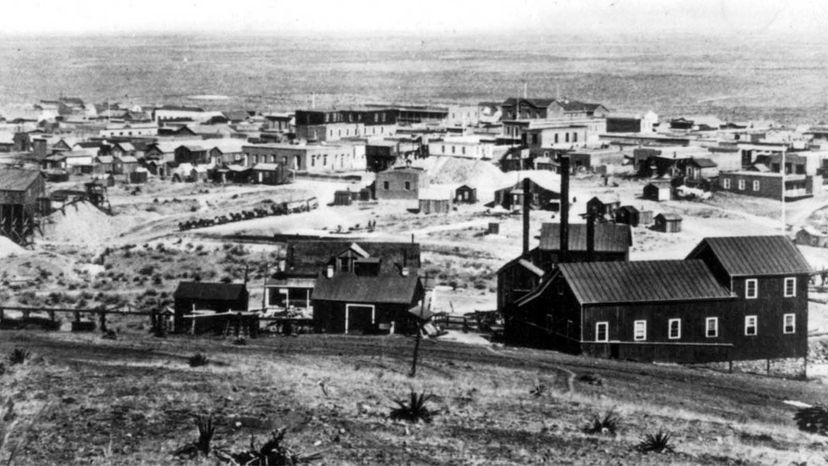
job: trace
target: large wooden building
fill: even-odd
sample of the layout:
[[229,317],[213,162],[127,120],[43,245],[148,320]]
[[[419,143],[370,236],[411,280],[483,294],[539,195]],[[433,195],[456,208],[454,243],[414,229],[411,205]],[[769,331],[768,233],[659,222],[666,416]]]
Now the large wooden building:
[[38,198],[43,197],[45,193],[45,181],[40,171],[15,169],[0,169],[0,234],[8,237],[13,241],[20,244],[26,244],[30,242],[37,226],[36,218],[37,214]]
[[219,313],[224,313],[230,311],[247,312],[249,303],[249,293],[245,284],[237,284],[202,282],[180,282],[173,295],[174,303],[174,328],[176,332],[183,332],[188,330],[184,316],[195,311],[213,311]]
[[683,260],[622,262],[563,263],[543,279],[534,290],[505,309],[507,340],[594,356],[645,361],[696,362],[792,358],[804,358],[807,354],[807,322],[809,265],[791,241],[782,236],[706,238]]

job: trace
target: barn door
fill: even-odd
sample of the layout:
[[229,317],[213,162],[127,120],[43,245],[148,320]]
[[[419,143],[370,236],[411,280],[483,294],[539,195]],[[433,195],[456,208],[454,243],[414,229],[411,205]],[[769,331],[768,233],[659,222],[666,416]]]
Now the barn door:
[[355,333],[359,334],[366,333],[373,329],[375,321],[375,306],[371,305],[365,305],[347,304],[345,312],[345,334]]

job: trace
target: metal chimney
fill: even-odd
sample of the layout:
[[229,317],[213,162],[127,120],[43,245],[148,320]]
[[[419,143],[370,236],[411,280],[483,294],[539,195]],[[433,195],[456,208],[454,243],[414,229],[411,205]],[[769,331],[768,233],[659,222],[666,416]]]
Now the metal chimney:
[[529,240],[530,218],[531,205],[530,188],[531,180],[527,177],[523,179],[522,188],[523,204],[522,208],[523,224],[523,256],[527,256],[529,249]]
[[594,261],[595,239],[595,226],[596,214],[594,206],[589,206],[586,217],[587,222],[586,229],[586,238],[587,244],[586,259],[588,263]]
[[568,156],[561,154],[559,158],[561,181],[560,222],[560,247],[559,262],[567,262],[569,258],[569,183],[570,168],[569,167],[570,161]]

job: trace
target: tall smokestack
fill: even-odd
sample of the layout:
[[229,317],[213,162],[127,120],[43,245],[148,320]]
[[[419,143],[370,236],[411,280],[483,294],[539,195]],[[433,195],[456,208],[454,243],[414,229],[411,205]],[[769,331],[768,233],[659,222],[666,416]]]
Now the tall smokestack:
[[522,187],[523,205],[522,209],[523,221],[523,255],[526,256],[529,251],[529,240],[530,218],[531,203],[530,190],[530,179],[527,177],[523,179]]
[[586,260],[590,262],[594,261],[595,239],[595,227],[596,213],[594,207],[588,209],[586,217],[587,221],[586,230],[586,237],[587,245]]
[[561,154],[559,157],[561,180],[561,196],[560,213],[561,217],[560,224],[560,249],[559,262],[567,262],[569,257],[569,246],[568,242],[569,236],[569,180],[570,170],[569,165],[570,161],[568,156]]

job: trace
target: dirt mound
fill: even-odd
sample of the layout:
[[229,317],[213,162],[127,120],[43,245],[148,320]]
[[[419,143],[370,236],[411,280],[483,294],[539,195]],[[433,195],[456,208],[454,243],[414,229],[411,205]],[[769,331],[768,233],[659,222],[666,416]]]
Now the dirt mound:
[[491,163],[487,161],[449,157],[432,157],[417,161],[414,165],[423,168],[428,174],[432,184],[453,184],[457,185],[468,184],[476,187],[481,185],[502,184],[504,173]]
[[24,252],[25,250],[24,248],[17,244],[7,237],[3,236],[0,236],[0,257],[3,257]]
[[94,245],[99,244],[123,231],[123,224],[117,216],[110,216],[88,202],[80,202],[75,204],[67,206],[62,210],[58,210],[49,216],[44,227],[44,238],[51,241],[79,244]]

